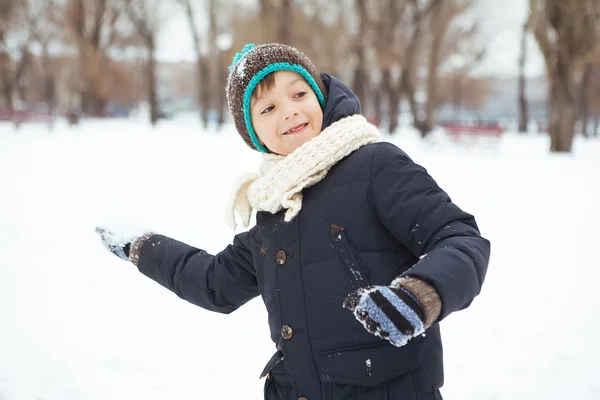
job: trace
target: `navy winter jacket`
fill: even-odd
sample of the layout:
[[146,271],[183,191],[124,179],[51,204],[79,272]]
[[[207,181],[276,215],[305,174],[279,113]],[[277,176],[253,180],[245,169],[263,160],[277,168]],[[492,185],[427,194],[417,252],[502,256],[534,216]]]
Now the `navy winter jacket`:
[[[486,273],[490,251],[490,243],[481,236],[473,216],[461,210],[425,171],[393,144],[381,142],[364,146],[336,164],[322,181],[303,191],[303,204],[299,215],[288,223],[283,221],[283,211],[277,214],[257,212],[257,225],[248,231],[235,236],[233,243],[216,256],[162,235],[153,236],[142,246],[138,266],[141,272],[190,302],[211,311],[230,313],[260,294],[268,311],[270,329],[277,351],[266,366],[265,399],[335,400],[346,399],[441,399],[439,389],[443,383],[442,346],[439,325],[435,324],[422,335],[399,348],[367,332],[350,311],[341,307],[345,297],[361,285],[386,285],[402,274],[423,279],[435,288],[442,301],[441,320],[451,313],[466,308],[480,291]],[[324,116],[324,128],[341,118],[361,111],[358,101],[350,90],[335,78],[322,74],[328,89],[328,101]],[[360,269],[357,275],[348,267],[349,263]],[[340,233],[332,225],[345,228]]]

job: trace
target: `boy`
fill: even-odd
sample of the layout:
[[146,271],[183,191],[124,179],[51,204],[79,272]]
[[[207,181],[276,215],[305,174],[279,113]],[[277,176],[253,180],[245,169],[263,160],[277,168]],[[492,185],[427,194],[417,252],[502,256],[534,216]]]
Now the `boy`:
[[216,256],[162,235],[148,233],[122,241],[105,229],[97,229],[106,247],[122,258],[132,261],[141,272],[183,298],[207,310],[230,313],[260,293],[268,310],[271,336],[278,350],[267,364],[261,377],[267,376],[264,397],[268,399],[442,399],[439,390],[443,383],[442,350],[439,322],[451,313],[467,307],[481,290],[489,259],[490,243],[481,237],[473,217],[460,209],[424,170],[393,144],[380,142],[378,130],[361,116],[359,100],[343,83],[326,74],[319,74],[309,59],[293,47],[277,44],[245,47],[232,63],[227,87],[228,103],[238,132],[250,147],[265,154],[258,174],[243,175],[233,187],[228,222],[235,229],[234,209],[240,216],[244,226],[248,226],[252,210],[257,210],[255,227],[234,237],[233,243]]

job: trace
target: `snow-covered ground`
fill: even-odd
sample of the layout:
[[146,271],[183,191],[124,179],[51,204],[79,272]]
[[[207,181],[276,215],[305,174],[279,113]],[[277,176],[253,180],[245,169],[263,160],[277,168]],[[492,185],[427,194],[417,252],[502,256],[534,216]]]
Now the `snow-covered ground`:
[[[255,169],[259,159],[229,128],[220,133],[202,131],[195,121],[166,122],[154,130],[136,122],[89,121],[72,130],[60,125],[51,134],[43,126],[25,125],[17,133],[8,125],[0,125],[0,400],[213,399],[261,398],[262,382],[257,377],[275,349],[269,339],[266,314],[259,297],[231,315],[213,314],[186,303],[137,272],[135,268],[104,251],[94,231],[94,226],[123,227],[145,226],[211,251],[219,251],[231,242],[232,234],[224,224],[223,209],[232,180],[240,173]],[[476,216],[483,234],[492,241],[492,259],[484,290],[469,309],[452,315],[442,323],[445,348],[446,383],[442,393],[448,400],[533,400],[600,399],[600,303],[597,299],[600,261],[597,250],[600,243],[600,140],[577,140],[573,155],[549,155],[546,137],[506,135],[496,152],[479,149],[461,150],[444,143],[433,148],[408,131],[390,138],[426,167],[460,206]]]

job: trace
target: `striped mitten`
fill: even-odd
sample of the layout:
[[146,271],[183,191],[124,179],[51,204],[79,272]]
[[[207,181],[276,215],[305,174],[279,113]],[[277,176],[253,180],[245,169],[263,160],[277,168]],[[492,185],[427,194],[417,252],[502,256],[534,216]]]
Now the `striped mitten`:
[[400,347],[405,345],[410,339],[423,333],[425,329],[425,313],[423,307],[409,291],[399,286],[370,286],[372,287],[361,288],[346,297],[343,306],[353,312],[357,320],[362,323],[366,330],[373,334],[389,341],[395,346]]

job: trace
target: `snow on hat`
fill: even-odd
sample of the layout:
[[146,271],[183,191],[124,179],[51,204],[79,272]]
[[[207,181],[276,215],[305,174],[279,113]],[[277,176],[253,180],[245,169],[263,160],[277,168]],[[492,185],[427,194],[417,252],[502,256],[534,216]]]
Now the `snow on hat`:
[[252,93],[262,79],[271,73],[284,70],[296,72],[302,76],[315,92],[322,109],[326,106],[326,90],[318,72],[309,58],[295,48],[284,44],[272,43],[257,46],[250,44],[245,45],[241,52],[236,54],[230,67],[226,90],[228,105],[238,132],[244,140],[251,148],[265,153],[269,153],[268,149],[260,142],[251,122],[250,104]]

